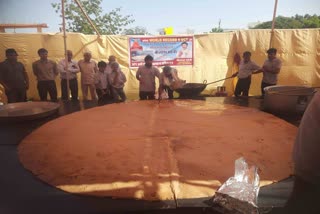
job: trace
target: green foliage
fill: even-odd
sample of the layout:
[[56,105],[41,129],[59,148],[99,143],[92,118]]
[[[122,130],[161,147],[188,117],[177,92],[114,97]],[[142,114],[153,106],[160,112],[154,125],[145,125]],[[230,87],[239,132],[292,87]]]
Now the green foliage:
[[135,26],[137,27],[126,29],[125,28],[123,32],[122,33],[122,34],[127,35],[147,35],[149,34],[146,29],[146,28],[138,26]]
[[[307,14],[303,16],[299,15],[296,15],[291,17],[277,16],[275,22],[275,28],[278,29],[292,29],[311,28],[320,28],[320,16]],[[250,29],[271,29],[272,25],[272,21],[269,21],[258,24]]]
[[[104,34],[108,35],[113,34],[118,34],[122,32],[124,27],[134,22],[134,19],[132,19],[132,15],[128,15],[124,16],[120,14],[122,8],[117,8],[106,14],[102,14],[101,4],[102,0],[83,0],[80,2],[82,6],[87,14],[90,18],[98,30],[100,34]],[[94,34],[95,32],[85,17],[76,3],[72,0],[65,0],[65,12],[66,26],[66,30],[72,32],[80,32],[86,34]],[[61,3],[51,3],[52,7],[54,8],[56,13],[61,14]]]
[[223,32],[223,29],[222,29],[218,27],[219,28],[212,28],[210,32],[211,33],[216,33]]
[[216,27],[211,29],[210,33],[218,33],[223,32],[223,29],[221,27],[221,19],[219,19],[218,25],[217,29]]

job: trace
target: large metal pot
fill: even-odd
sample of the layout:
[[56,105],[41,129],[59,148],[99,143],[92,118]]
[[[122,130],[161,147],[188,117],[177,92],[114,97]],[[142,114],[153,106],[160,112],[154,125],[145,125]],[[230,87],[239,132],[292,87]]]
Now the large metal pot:
[[184,85],[183,86],[183,87],[175,89],[175,91],[179,93],[179,96],[184,98],[187,97],[191,97],[199,95],[206,87],[208,85],[204,83],[203,84],[199,83],[188,83]]
[[301,114],[304,112],[316,91],[313,87],[299,86],[269,86],[264,89],[265,93],[264,102],[264,110],[275,113],[286,114]]
[[[185,84],[180,88],[175,89],[175,91],[179,93],[180,97],[185,98],[196,96],[200,94],[206,87],[208,85],[222,81],[232,78],[234,78],[234,76],[229,76],[231,77],[226,77],[226,78],[215,81],[208,83],[207,84],[207,80],[204,80],[203,83],[189,83]],[[224,90],[223,93],[225,90],[225,86],[219,87]]]

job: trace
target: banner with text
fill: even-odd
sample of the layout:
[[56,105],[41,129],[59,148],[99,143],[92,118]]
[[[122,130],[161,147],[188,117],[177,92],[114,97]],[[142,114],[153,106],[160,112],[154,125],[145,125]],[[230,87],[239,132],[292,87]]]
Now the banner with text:
[[172,66],[187,65],[193,65],[193,58],[194,54],[193,41],[194,41],[193,36],[181,36],[173,37],[129,37],[129,51],[130,67],[137,67],[145,64],[144,60],[145,56],[150,55],[154,58],[153,65],[157,66],[168,65]]

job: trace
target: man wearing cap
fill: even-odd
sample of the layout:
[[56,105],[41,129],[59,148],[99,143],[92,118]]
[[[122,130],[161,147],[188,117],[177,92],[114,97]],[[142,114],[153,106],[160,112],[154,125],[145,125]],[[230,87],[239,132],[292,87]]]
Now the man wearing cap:
[[38,50],[38,54],[40,58],[40,59],[34,62],[32,66],[33,68],[33,72],[36,77],[38,82],[37,85],[38,92],[40,97],[41,101],[46,101],[47,99],[47,94],[49,93],[51,101],[57,101],[57,90],[56,86],[55,79],[58,74],[57,64],[53,61],[48,59],[48,52],[46,49],[42,48]]
[[[69,87],[71,92],[72,100],[78,100],[78,87],[77,74],[79,71],[79,67],[77,61],[76,61],[72,59],[73,55],[72,51],[71,50],[67,50],[67,57],[68,61],[66,64],[66,59],[63,59],[59,62],[58,67],[60,73],[61,81],[61,98],[64,100],[68,100],[67,85],[67,81],[69,78]],[[68,74],[68,79],[67,77]]]
[[136,78],[139,82],[139,94],[140,100],[145,100],[149,99],[150,100],[155,99],[155,90],[156,88],[155,77],[159,78],[160,77],[160,73],[158,69],[152,65],[153,61],[153,57],[151,55],[147,55],[144,60],[145,61],[145,65],[139,67],[137,72],[136,74]]
[[[263,70],[263,78],[261,84],[261,89],[262,97],[263,97],[265,93],[264,88],[270,86],[276,85],[277,84],[278,76],[279,73],[282,65],[282,63],[280,59],[276,58],[277,49],[273,48],[271,48],[267,51],[268,57],[268,59],[264,62],[262,70]],[[259,72],[253,72],[253,74],[261,72],[262,71],[257,71]]]
[[7,59],[4,61],[0,63],[0,84],[2,84],[3,85],[5,89],[5,93],[7,97],[8,103],[23,102],[25,102],[27,98],[26,95],[26,91],[28,90],[29,86],[29,79],[26,71],[24,65],[20,62],[17,61],[17,57],[18,55],[15,49],[7,49],[6,51],[6,55]]

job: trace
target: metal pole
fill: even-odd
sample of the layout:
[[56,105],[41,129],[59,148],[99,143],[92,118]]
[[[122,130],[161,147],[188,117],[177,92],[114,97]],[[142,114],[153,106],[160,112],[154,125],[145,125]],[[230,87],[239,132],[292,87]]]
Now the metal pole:
[[271,31],[271,35],[270,40],[269,48],[272,48],[273,47],[273,43],[274,31],[275,23],[277,8],[278,0],[275,0],[275,2],[273,16]]
[[67,97],[69,100],[69,81],[68,64],[67,48],[66,37],[65,20],[65,13],[64,4],[64,0],[61,0],[62,10],[62,23],[63,33],[64,47],[65,59],[65,63],[67,83]]

